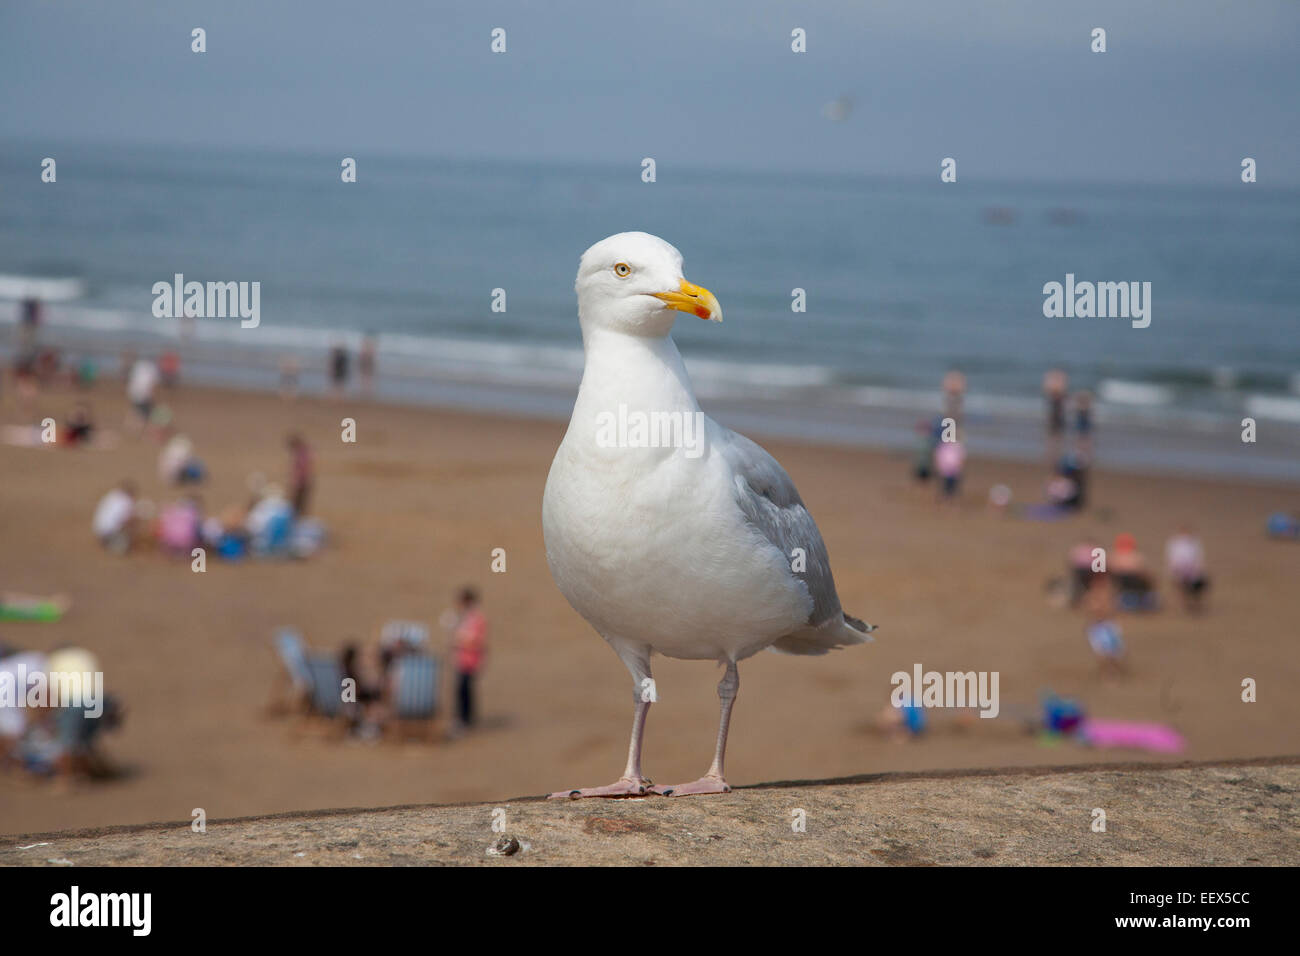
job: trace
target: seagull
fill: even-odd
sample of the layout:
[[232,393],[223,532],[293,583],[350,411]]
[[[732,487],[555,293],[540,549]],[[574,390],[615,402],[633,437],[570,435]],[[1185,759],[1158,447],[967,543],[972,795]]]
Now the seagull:
[[[552,798],[667,796],[729,793],[723,766],[731,714],[739,684],[737,663],[769,647],[788,654],[813,655],[869,641],[873,627],[841,610],[822,537],[787,473],[765,449],[703,415],[671,331],[678,312],[721,323],[722,309],[713,293],[684,279],[681,254],[668,242],[644,232],[625,232],[595,243],[582,255],[575,284],[585,357],[584,371],[570,423],[550,468],[542,508],[546,556],[554,581],[571,606],[610,644],[632,675],[634,714],[627,766],[621,778],[607,786],[559,791]],[[651,670],[652,652],[676,659],[717,661],[726,668],[718,687],[720,718],[713,763],[699,781],[657,787],[641,773],[641,748],[647,713],[657,696]]]

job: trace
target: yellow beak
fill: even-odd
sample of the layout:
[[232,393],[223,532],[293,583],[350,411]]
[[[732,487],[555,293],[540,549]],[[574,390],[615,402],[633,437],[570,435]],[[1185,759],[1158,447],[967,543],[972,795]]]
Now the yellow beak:
[[654,293],[654,296],[664,302],[667,308],[696,315],[701,319],[722,322],[722,309],[716,298],[709,290],[682,279],[678,290],[670,292]]

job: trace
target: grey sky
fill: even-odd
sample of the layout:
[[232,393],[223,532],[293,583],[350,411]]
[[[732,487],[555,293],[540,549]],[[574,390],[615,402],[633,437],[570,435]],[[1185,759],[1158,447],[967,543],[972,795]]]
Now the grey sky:
[[[4,0],[0,7],[0,139],[189,144],[322,151],[361,157],[369,153],[638,163],[646,155],[667,166],[851,172],[915,178],[937,176],[942,157],[957,157],[960,178],[1236,183],[1242,156],[1253,156],[1263,183],[1300,186],[1300,4],[1292,0],[1176,0],[1070,3],[1041,0],[794,3],[679,0],[478,3],[312,0]],[[840,95],[851,95],[855,106],[845,123],[824,119],[821,106]],[[208,53],[190,53],[190,29],[206,28]],[[489,52],[490,30],[507,29],[508,53]],[[808,53],[791,53],[790,30],[807,29]],[[1090,31],[1107,29],[1108,53],[1090,52]]]

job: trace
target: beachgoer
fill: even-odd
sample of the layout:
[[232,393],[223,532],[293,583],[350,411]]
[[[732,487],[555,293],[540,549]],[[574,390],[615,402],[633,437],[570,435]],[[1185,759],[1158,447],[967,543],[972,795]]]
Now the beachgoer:
[[158,362],[158,368],[162,384],[170,388],[175,386],[179,383],[180,365],[180,355],[174,350],[169,349],[162,353]]
[[314,460],[310,448],[299,434],[291,434],[286,442],[290,455],[290,475],[289,484],[291,500],[295,516],[299,518],[307,514],[312,489],[314,482]]
[[18,344],[20,353],[35,353],[38,347],[39,329],[43,311],[41,302],[36,297],[28,297],[22,300]]
[[124,553],[132,547],[135,537],[136,498],[135,487],[131,482],[125,481],[106,493],[97,505],[92,521],[92,530],[103,546],[113,553]]
[[267,485],[258,501],[249,510],[245,524],[252,550],[259,554],[277,554],[287,552],[294,517],[292,505],[285,499],[280,488],[274,485]]
[[1169,575],[1182,594],[1185,610],[1194,613],[1200,611],[1209,582],[1206,571],[1204,549],[1200,540],[1188,526],[1182,526],[1166,543],[1166,564]]
[[159,381],[159,372],[155,363],[145,358],[140,358],[132,365],[127,385],[127,396],[139,417],[141,429],[149,424],[154,409],[154,393]]
[[966,379],[964,374],[958,370],[952,369],[945,374],[942,383],[945,416],[953,419],[958,425],[962,424],[964,397],[966,389]]
[[349,354],[345,346],[341,343],[337,343],[331,348],[329,358],[331,386],[336,396],[341,396],[346,388],[349,369]]
[[922,484],[928,481],[933,472],[934,449],[943,432],[942,417],[937,415],[932,421],[919,421],[915,429],[918,435],[918,441],[913,462],[913,477]]
[[94,746],[100,732],[117,727],[122,720],[122,708],[116,699],[107,694],[96,701],[94,685],[85,681],[101,671],[97,658],[87,650],[66,646],[51,653],[48,660],[49,673],[66,675],[63,684],[66,695],[51,712],[58,745],[54,769],[61,777],[97,777],[109,775],[110,769],[107,762]]
[[454,662],[457,678],[457,713],[459,724],[463,727],[473,726],[476,719],[474,685],[486,654],[487,622],[481,609],[478,593],[471,587],[465,587],[460,593],[457,600],[458,617],[453,640]]
[[1046,415],[1047,437],[1047,460],[1054,467],[1063,452],[1063,439],[1066,429],[1066,412],[1065,405],[1068,388],[1068,376],[1062,369],[1054,368],[1045,373],[1042,387],[1047,406]]
[[1126,610],[1153,610],[1156,606],[1155,581],[1149,570],[1145,556],[1138,550],[1136,540],[1132,534],[1121,533],[1116,536],[1108,562],[1108,569],[1114,576],[1120,607]]
[[373,392],[373,387],[376,368],[376,355],[377,345],[375,335],[367,333],[363,339],[358,358],[358,369],[362,391],[368,398]]
[[955,441],[939,441],[934,452],[934,462],[935,470],[942,480],[941,491],[944,497],[953,498],[959,490],[965,458],[965,450],[963,442]]
[[279,364],[280,382],[280,388],[281,396],[286,399],[296,398],[298,392],[300,364],[296,356],[290,355],[281,356]]
[[1073,397],[1074,413],[1074,429],[1075,439],[1074,446],[1076,455],[1085,462],[1091,461],[1093,450],[1093,434],[1094,428],[1092,402],[1092,394],[1087,391],[1080,391],[1075,393]]
[[195,456],[192,441],[184,434],[174,434],[163,447],[159,454],[158,465],[158,474],[163,481],[175,484],[195,483],[202,482],[205,476],[203,463]]
[[1070,548],[1068,556],[1069,578],[1069,604],[1074,607],[1086,593],[1091,583],[1094,572],[1094,552],[1097,546],[1091,537],[1082,540]]
[[1116,672],[1121,670],[1126,651],[1122,638],[1122,632],[1113,617],[1115,602],[1113,583],[1109,573],[1098,573],[1093,575],[1083,601],[1086,622],[1085,631],[1089,645],[1100,661],[1103,669]]
[[36,675],[47,672],[47,657],[41,652],[29,652],[5,651],[0,656],[0,680],[13,688],[12,696],[7,700],[0,695],[0,768],[17,761],[19,746],[27,729],[29,708],[19,705],[18,701],[25,700],[30,686],[40,679]]
[[69,418],[65,432],[65,440],[67,444],[72,445],[87,444],[90,440],[94,430],[94,424],[90,409],[85,401],[78,402]]
[[361,666],[359,644],[353,641],[344,646],[340,655],[340,666],[343,679],[352,681],[355,692],[355,700],[346,708],[350,731],[365,736],[371,736],[378,730],[373,713],[382,700],[382,690],[380,685],[372,682],[366,677]]
[[164,506],[160,512],[157,525],[158,543],[166,550],[178,555],[189,556],[190,550],[200,543],[201,537],[200,531],[203,522],[201,500],[194,495],[180,501]]

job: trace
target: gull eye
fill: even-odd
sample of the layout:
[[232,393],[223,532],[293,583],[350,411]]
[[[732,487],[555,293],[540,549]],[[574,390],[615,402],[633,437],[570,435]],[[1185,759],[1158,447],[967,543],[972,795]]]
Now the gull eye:
[[614,267],[614,271],[617,276],[621,278],[625,278],[629,276],[632,270],[628,264],[623,262],[619,262]]

